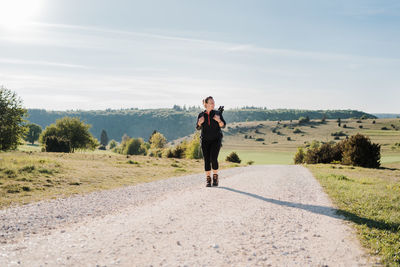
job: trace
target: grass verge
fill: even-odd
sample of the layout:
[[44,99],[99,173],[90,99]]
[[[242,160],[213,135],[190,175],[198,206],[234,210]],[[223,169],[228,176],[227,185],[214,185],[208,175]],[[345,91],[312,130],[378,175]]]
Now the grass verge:
[[[106,152],[51,153],[30,151],[0,152],[0,209],[52,198],[67,197],[71,195],[88,193],[94,191],[114,188],[159,180],[177,176],[204,172],[204,160],[163,158],[157,158],[146,156],[129,156]],[[220,169],[246,165],[244,164],[234,164],[220,160]]]
[[338,209],[338,213],[344,215],[347,220],[352,222],[356,229],[363,246],[367,248],[373,256],[378,256],[386,266],[400,266],[400,163],[395,163],[391,164],[386,164],[382,169],[375,169],[327,164],[306,165],[320,183],[326,192],[330,197]]

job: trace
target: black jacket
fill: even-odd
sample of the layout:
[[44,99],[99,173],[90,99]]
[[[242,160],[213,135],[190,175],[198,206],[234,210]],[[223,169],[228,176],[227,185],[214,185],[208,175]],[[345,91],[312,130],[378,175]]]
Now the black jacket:
[[[211,110],[210,112],[210,116],[208,116],[205,109],[204,111],[200,112],[197,118],[196,123],[196,129],[199,130],[201,129],[201,138],[205,140],[214,140],[218,138],[222,138],[223,136],[221,129],[226,127],[226,123],[221,113],[217,110]],[[212,118],[216,115],[219,115],[221,120],[224,124],[221,128],[217,121]],[[202,126],[198,126],[197,123],[200,117],[204,116],[204,122],[200,125]]]

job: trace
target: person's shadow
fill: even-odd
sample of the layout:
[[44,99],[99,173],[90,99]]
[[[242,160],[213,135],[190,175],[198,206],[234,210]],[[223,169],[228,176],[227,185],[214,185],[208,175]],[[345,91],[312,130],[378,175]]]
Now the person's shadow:
[[386,230],[395,233],[400,231],[400,224],[398,223],[385,222],[380,220],[376,220],[359,216],[351,212],[326,206],[312,205],[285,201],[268,198],[255,194],[243,191],[236,189],[223,186],[213,187],[245,195],[278,205],[301,209],[311,212],[328,216],[339,219],[343,219],[349,221],[362,225],[366,225],[370,228],[374,228],[382,230]]

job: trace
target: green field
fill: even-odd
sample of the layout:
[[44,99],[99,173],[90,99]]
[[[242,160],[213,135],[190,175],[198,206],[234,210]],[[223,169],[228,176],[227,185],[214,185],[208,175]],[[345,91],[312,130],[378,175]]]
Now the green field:
[[[339,140],[335,140],[331,133],[341,132],[349,136],[359,133],[369,136],[372,142],[381,144],[381,163],[383,164],[400,162],[400,146],[395,146],[396,143],[400,143],[400,119],[375,119],[375,123],[370,119],[362,120],[360,124],[357,119],[348,119],[341,122],[340,128],[335,120],[326,120],[325,124],[319,120],[315,120],[305,125],[300,125],[295,121],[280,121],[279,123],[274,121],[262,121],[244,122],[228,124],[224,131],[223,147],[220,152],[219,160],[224,160],[226,156],[232,151],[237,152],[243,163],[252,160],[256,164],[293,164],[293,157],[299,146],[305,146],[306,143],[315,140],[326,142],[332,141],[337,142],[345,138],[343,135]],[[301,133],[294,133],[294,129],[299,129]],[[256,141],[257,137],[265,140]],[[244,136],[252,136],[251,140]],[[381,130],[384,127],[390,130]],[[346,128],[342,127],[346,124]],[[361,124],[363,128],[359,128]]]

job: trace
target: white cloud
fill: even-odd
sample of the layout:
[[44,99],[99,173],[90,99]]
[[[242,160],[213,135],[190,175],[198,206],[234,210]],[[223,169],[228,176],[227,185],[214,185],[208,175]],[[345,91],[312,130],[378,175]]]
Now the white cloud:
[[[226,106],[252,105],[272,107],[335,108],[356,107],[361,106],[349,97],[343,99],[342,93],[354,97],[363,90],[372,91],[382,84],[384,88],[391,88],[400,78],[392,78],[382,82],[380,78],[391,76],[400,65],[400,59],[363,56],[316,51],[308,51],[296,49],[280,49],[263,47],[252,44],[215,41],[139,32],[134,32],[72,25],[35,23],[30,26],[31,32],[25,35],[1,35],[0,40],[8,40],[1,45],[9,47],[9,51],[18,50],[0,58],[0,82],[19,93],[28,107],[38,107],[62,109],[124,107],[169,107],[175,104],[199,105],[202,98],[208,95],[213,95]],[[385,93],[382,89],[380,95]]]

